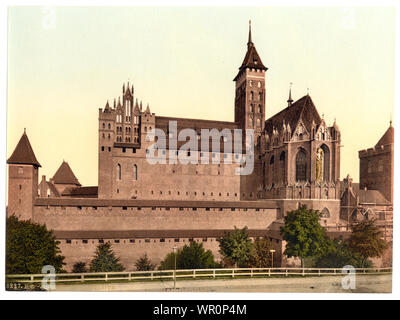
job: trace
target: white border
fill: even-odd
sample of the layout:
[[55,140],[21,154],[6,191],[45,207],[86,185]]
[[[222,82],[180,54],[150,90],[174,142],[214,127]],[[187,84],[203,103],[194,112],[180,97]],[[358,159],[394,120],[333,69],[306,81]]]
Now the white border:
[[[43,300],[76,299],[126,299],[146,300],[150,299],[171,300],[200,300],[204,299],[223,300],[236,299],[240,300],[313,299],[333,300],[344,299],[361,299],[365,300],[380,299],[400,299],[399,271],[400,253],[397,244],[399,240],[400,219],[398,215],[398,200],[400,195],[399,178],[400,173],[399,168],[400,156],[396,149],[395,158],[394,227],[393,232],[394,245],[393,262],[393,294],[332,294],[326,293],[322,294],[280,293],[198,293],[117,293],[93,292],[89,293],[77,292],[62,292],[42,293],[36,292],[28,293],[8,292],[4,291],[5,255],[5,207],[6,185],[6,117],[1,115],[0,121],[1,132],[0,137],[0,153],[2,161],[0,167],[0,203],[3,215],[0,225],[1,238],[0,245],[1,250],[0,255],[0,298],[24,300],[35,299]],[[130,1],[126,0],[102,1],[73,0],[45,1],[20,1],[3,1],[0,6],[0,58],[1,103],[0,110],[2,115],[6,115],[7,95],[7,59],[7,16],[8,6],[39,6],[45,5],[68,6],[247,6],[353,6],[389,6],[396,7],[396,54],[400,53],[399,42],[400,31],[399,14],[399,2],[393,0],[335,1],[317,1],[273,0],[267,1],[255,0],[243,1],[207,0],[171,0],[167,1],[147,0],[149,1],[139,0]],[[400,110],[399,90],[395,90],[394,124],[396,128],[400,120],[397,110]],[[395,65],[395,88],[399,88],[400,64],[396,60]],[[395,147],[400,139],[398,128],[395,132]]]

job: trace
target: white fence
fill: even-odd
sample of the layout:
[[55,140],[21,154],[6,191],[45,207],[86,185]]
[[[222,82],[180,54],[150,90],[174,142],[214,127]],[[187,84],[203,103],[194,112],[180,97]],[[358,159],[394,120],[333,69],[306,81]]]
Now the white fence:
[[[55,275],[55,282],[76,283],[88,282],[135,281],[162,280],[185,280],[207,278],[213,279],[220,278],[246,278],[261,277],[282,276],[286,277],[293,276],[312,276],[343,275],[342,268],[236,268],[234,269],[194,269],[190,270],[144,271],[118,272],[92,273],[60,273]],[[44,276],[49,276],[50,274],[24,274],[20,275],[6,275],[6,282],[11,283],[40,283]],[[354,268],[355,274],[363,274],[367,275],[378,274],[392,274],[392,268]]]

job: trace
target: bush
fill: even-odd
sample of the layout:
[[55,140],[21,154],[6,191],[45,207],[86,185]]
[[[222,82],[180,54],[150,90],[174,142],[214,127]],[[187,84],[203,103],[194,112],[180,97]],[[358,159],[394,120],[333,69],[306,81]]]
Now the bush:
[[88,271],[86,267],[86,263],[84,262],[78,262],[74,264],[73,267],[72,273],[86,273]]

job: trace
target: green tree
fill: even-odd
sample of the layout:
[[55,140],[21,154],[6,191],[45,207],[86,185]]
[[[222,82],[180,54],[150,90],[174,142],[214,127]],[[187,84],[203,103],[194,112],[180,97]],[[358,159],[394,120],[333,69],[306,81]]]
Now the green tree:
[[91,262],[90,267],[90,272],[119,272],[124,270],[123,265],[119,263],[120,259],[116,257],[113,251],[112,251],[110,242],[108,242],[103,244],[99,244],[96,250],[95,256]]
[[264,238],[256,238],[253,245],[253,248],[250,260],[250,263],[251,267],[260,268],[271,267],[272,260],[271,258],[271,254],[270,250],[272,249],[271,243],[267,237],[262,237]]
[[[175,253],[173,252],[167,254],[163,261],[161,261],[159,268],[159,270],[174,270],[175,267]],[[179,251],[178,249],[178,253],[177,251],[176,255],[178,255]],[[179,270],[178,266],[177,267]]]
[[352,227],[352,233],[348,242],[349,249],[353,252],[361,256],[363,261],[362,265],[364,265],[368,258],[378,257],[382,256],[385,251],[388,247],[387,242],[382,239],[382,233],[376,225],[374,220],[366,220],[357,224]]
[[[347,243],[341,239],[334,239],[328,247],[325,253],[316,258],[314,265],[314,267],[321,268],[342,268],[347,265],[355,266],[353,267],[358,268],[363,267],[364,263],[363,259],[360,255],[355,253],[350,250]],[[368,262],[368,267],[372,265]]]
[[320,216],[320,212],[310,209],[303,205],[299,209],[288,212],[284,219],[284,226],[280,228],[283,239],[287,242],[284,254],[285,254],[289,257],[299,257],[302,263],[302,267],[304,267],[304,258],[317,257],[325,253],[331,243],[326,234],[326,230],[319,224]]
[[137,271],[150,271],[155,269],[155,266],[148,257],[146,252],[145,254],[138,259],[135,264]]
[[235,227],[234,231],[226,233],[224,237],[220,239],[217,239],[220,248],[219,253],[228,261],[232,261],[236,267],[245,267],[249,265],[250,260],[252,256],[253,248],[253,244],[248,235],[247,231],[247,227],[240,229]]
[[86,263],[84,262],[78,262],[73,265],[72,273],[85,273],[87,272]]
[[[213,254],[210,250],[205,250],[202,243],[198,243],[193,240],[190,245],[186,245],[182,248],[177,251],[176,256],[176,265],[177,269],[203,269],[216,268],[220,266],[215,262]],[[168,254],[165,258],[160,264],[160,270],[173,270],[175,267],[175,255],[173,252]]]
[[64,259],[58,246],[59,242],[55,238],[53,232],[48,230],[44,225],[33,223],[30,220],[26,221],[19,220],[14,216],[10,216],[6,222],[6,274],[34,274],[41,273],[43,266],[50,265],[54,267],[57,273],[63,272]]

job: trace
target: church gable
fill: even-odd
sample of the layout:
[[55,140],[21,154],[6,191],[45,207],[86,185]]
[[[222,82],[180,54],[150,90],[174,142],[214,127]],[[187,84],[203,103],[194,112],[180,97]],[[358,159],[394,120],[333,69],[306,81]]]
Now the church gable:
[[321,119],[317,110],[310,96],[306,95],[291,105],[280,112],[276,114],[267,120],[266,119],[265,130],[270,136],[273,132],[274,128],[278,129],[280,132],[284,122],[292,128],[292,134],[298,133],[299,126],[300,122],[302,130],[308,133],[312,132],[313,124],[317,126],[321,123]]

